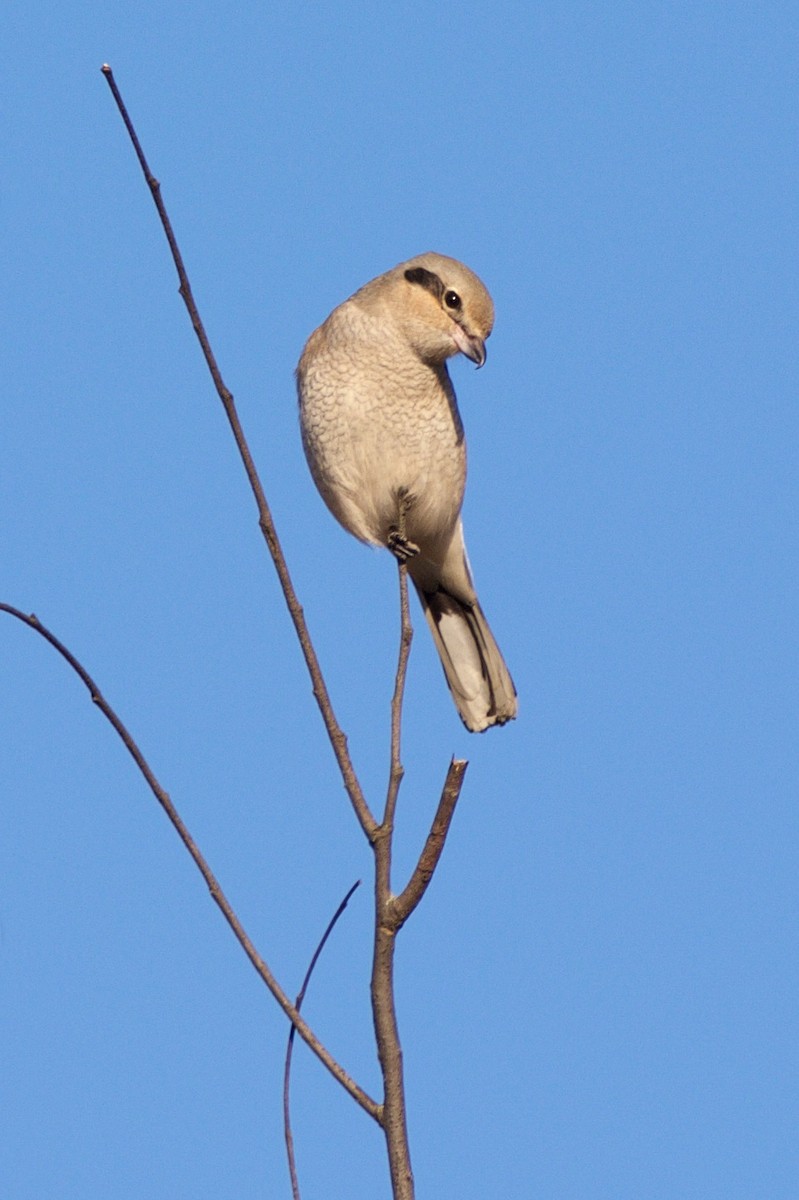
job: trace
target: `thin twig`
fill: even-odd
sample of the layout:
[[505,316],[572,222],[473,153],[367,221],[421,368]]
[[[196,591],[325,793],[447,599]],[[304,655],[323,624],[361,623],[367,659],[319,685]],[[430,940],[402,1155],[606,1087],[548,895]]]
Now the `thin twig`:
[[394,690],[391,703],[391,749],[389,782],[383,821],[383,828],[393,829],[396,806],[399,790],[404,774],[401,758],[401,730],[402,710],[408,663],[413,635],[413,628],[410,620],[406,564],[399,562],[398,567],[401,624],[398,662]]
[[394,899],[391,908],[395,929],[399,929],[418,905],[427,889],[440,858],[460,794],[468,762],[464,760],[453,759],[450,764],[433,823],[420,857],[408,884],[400,895]]
[[377,823],[368,806],[350,758],[346,737],[337,721],[300,603],[295,592],[263,488],[238,416],[233,397],[223,380],[198,310],[176,238],[161,195],[160,184],[151,171],[110,67],[105,63],[101,69],[107,81],[129,136],[154,202],[169,245],[180,283],[179,291],[186,307],[216,389],[224,408],[257,505],[260,526],[274,564],[290,615],[293,621],[311,679],[314,693],[351,803],[362,829],[369,840],[373,838]]
[[367,1113],[381,1124],[382,1107],[362,1090],[333,1057],[312,1031],[276,980],[267,964],[259,955],[169,796],[159,783],[134,739],[115,711],[105,699],[94,680],[76,657],[34,614],[27,614],[6,603],[0,603],[0,609],[19,620],[44,638],[62,657],[87,687],[93,701],[115,730],[132,757],[155,797],[178,834],[203,877],[214,900],[255,969],[289,1019],[305,1041],[334,1077]]
[[[284,1130],[292,1188],[294,1200],[301,1200],[297,1175],[290,1119],[290,1076],[295,1030],[292,1024],[288,1036],[284,1072],[283,1104],[284,1114]],[[357,880],[348,891],[329,923],[312,957],[295,1002],[296,1012],[300,1011],[312,973],[325,945],[335,926],[361,881]]]

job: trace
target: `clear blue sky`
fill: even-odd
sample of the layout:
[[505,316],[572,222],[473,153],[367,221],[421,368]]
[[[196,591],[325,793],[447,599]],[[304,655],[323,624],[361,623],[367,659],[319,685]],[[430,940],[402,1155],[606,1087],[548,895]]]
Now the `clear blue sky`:
[[[459,726],[426,630],[418,627],[409,680],[397,871],[400,885],[426,832],[451,753],[472,760],[440,874],[399,943],[399,999],[418,1197],[532,1200],[780,1200],[799,1195],[797,1060],[799,785],[797,725],[797,10],[795,4],[493,3],[159,5],[7,5],[2,16],[3,418],[0,439],[0,598],[39,614],[84,661],[135,734],[270,965],[293,993],[328,917],[371,859],[342,793],[234,449],[179,299],[163,236],[99,66],[111,62],[166,197],[224,375],[236,396],[351,750],[375,806],[386,782],[388,706],[396,651],[395,571],[388,556],[359,546],[333,523],[313,489],[299,445],[292,371],[306,335],[361,282],[428,248],[466,260],[492,289],[498,315],[485,370],[453,364],[470,450],[466,535],[481,599],[517,681],[522,709],[516,725],[473,738]],[[126,753],[66,666],[32,633],[5,617],[0,622],[0,1192],[12,1200],[289,1196],[279,1114],[285,1022],[242,955]],[[389,1194],[378,1131],[302,1048],[295,1057],[295,1137],[305,1200],[370,1200]],[[367,999],[370,894],[362,888],[328,946],[307,1002],[307,1017],[364,1087],[378,1089]]]

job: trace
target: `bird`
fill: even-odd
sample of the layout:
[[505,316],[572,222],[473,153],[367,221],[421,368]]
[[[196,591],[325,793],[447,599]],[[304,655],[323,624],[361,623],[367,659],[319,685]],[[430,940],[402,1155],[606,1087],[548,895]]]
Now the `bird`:
[[493,328],[494,308],[489,292],[475,273],[458,260],[432,251],[405,261],[367,283],[334,310],[307,339],[296,372],[302,442],[311,475],[327,507],[342,526],[362,542],[387,548],[407,567],[435,643],[456,708],[467,730],[478,733],[517,716],[517,690],[479,603],[466,552],[461,516],[466,478],[466,441],[447,361],[460,352],[481,368],[486,360],[485,343]]

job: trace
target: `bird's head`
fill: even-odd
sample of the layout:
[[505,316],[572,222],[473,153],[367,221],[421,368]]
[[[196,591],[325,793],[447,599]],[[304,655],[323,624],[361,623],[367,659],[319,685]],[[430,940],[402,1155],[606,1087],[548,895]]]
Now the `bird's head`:
[[393,300],[396,313],[411,343],[423,359],[438,365],[457,353],[463,353],[480,367],[486,360],[485,342],[492,330],[494,317],[493,303],[487,289],[477,275],[459,261],[430,251],[401,264],[389,273],[395,293]]

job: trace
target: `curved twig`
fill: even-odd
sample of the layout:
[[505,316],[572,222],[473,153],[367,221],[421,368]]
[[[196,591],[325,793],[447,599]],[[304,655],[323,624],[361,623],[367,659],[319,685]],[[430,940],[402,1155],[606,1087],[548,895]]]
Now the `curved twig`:
[[[290,1107],[289,1100],[291,1063],[296,1026],[292,1025],[288,1034],[284,1073],[283,1101],[284,1119],[284,1130],[292,1189],[294,1200],[300,1200],[300,1195],[294,1155],[293,1140],[290,1121]],[[353,884],[340,904],[328,925],[312,957],[295,1002],[296,1011],[300,1011],[312,973],[325,945],[335,926],[361,882],[359,879]]]
[[351,803],[362,829],[369,840],[373,838],[377,823],[368,806],[350,757],[346,737],[337,720],[310,636],[302,608],[296,595],[263,488],[238,416],[233,397],[223,380],[198,310],[176,238],[161,195],[159,181],[153,176],[109,64],[104,64],[101,69],[107,81],[129,136],[154,202],[169,245],[180,283],[179,291],[188,312],[217,392],[224,408],[257,505],[260,526],[274,564],[290,615],[294,624],[311,679],[314,693]]
[[258,953],[201,852],[194,841],[167,792],[162,788],[134,739],[115,711],[105,699],[94,680],[76,657],[34,614],[27,614],[9,604],[0,602],[0,610],[16,618],[44,638],[63,658],[86,686],[94,702],[118,734],[206,882],[212,898],[219,908],[256,971],[300,1035],[330,1072],[361,1107],[380,1124],[382,1119],[382,1107],[360,1088],[315,1035],[278,983],[267,964]]

